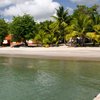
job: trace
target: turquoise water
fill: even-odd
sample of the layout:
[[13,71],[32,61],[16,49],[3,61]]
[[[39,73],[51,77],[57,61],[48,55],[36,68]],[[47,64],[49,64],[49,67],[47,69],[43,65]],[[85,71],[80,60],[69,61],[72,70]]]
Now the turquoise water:
[[56,60],[48,60],[42,59],[22,58],[15,58],[11,57],[5,58],[7,57],[1,57],[0,60],[0,100],[93,100],[94,96],[97,95],[100,91],[100,62],[94,62],[86,61],[88,62],[82,61],[76,61]]

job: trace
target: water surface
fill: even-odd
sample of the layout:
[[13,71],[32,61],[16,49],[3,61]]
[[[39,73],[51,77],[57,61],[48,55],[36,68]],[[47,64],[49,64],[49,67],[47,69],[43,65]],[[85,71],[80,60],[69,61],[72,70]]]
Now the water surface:
[[78,61],[54,60],[39,59],[25,58],[1,57],[0,60],[0,100],[92,100],[96,94],[98,94],[100,91],[100,62],[82,61]]

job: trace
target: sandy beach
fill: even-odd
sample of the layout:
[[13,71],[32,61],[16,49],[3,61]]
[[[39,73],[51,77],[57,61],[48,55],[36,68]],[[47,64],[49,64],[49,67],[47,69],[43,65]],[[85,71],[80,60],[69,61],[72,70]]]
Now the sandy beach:
[[14,48],[8,47],[1,47],[0,50],[0,56],[13,57],[25,57],[38,58],[42,58],[57,59],[72,60],[91,60],[100,61],[100,48],[98,47],[72,47],[62,46],[60,47],[51,47],[47,48],[41,47],[35,47],[31,48],[27,47]]

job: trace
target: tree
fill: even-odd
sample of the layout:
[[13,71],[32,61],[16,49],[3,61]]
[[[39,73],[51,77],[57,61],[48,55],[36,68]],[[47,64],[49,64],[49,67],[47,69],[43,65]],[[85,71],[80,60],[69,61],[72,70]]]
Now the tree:
[[74,11],[72,16],[75,17],[77,17],[81,15],[87,15],[88,13],[88,7],[84,5],[77,5],[77,7]]
[[13,20],[11,24],[10,23],[10,28],[11,32],[13,35],[14,40],[19,41],[23,41],[27,47],[27,45],[26,40],[32,38],[30,37],[34,37],[34,32],[33,34],[35,23],[35,22],[32,16],[31,16],[27,14],[26,14],[22,16],[13,17]]
[[91,21],[91,25],[88,26],[87,29],[88,32],[92,32],[93,30],[93,25],[97,25],[97,23],[100,23],[100,19],[99,21],[100,17],[97,10],[98,9],[98,5],[93,5],[92,7],[88,7],[84,5],[77,5],[77,8],[75,9],[72,17],[75,18],[79,19],[80,20],[79,16],[80,17],[81,16],[82,17],[83,15],[83,18],[88,19],[84,17],[88,16],[90,21],[91,18],[92,23]]
[[91,7],[89,8],[84,5],[78,5],[76,10],[75,8],[73,15],[72,16],[72,18],[71,25],[74,26],[74,31],[76,31],[80,34],[77,35],[81,36],[81,43],[82,41],[81,46],[84,46],[86,35],[87,32],[92,32],[93,30],[93,26],[92,25],[93,21],[92,17],[93,19],[92,15],[95,14],[93,8]]
[[4,19],[0,19],[0,45],[2,45],[2,43],[5,37],[8,33],[8,25],[5,21]]
[[63,41],[65,43],[66,27],[68,27],[66,26],[70,24],[71,16],[68,15],[68,10],[65,10],[63,6],[60,6],[59,9],[56,9],[56,16],[53,16],[53,17],[56,21],[56,22],[59,27],[59,32],[58,37],[59,35],[59,41]]
[[37,40],[41,42],[43,46],[49,46],[55,43],[56,43],[57,38],[56,35],[57,30],[58,30],[54,23],[55,22],[49,21],[43,21],[45,22],[41,22],[38,26],[38,28],[35,38],[35,40]]
[[92,17],[92,15],[98,14],[98,11],[97,10],[99,6],[97,5],[93,5],[92,7],[88,7],[84,5],[77,5],[77,7],[74,11],[73,15],[74,17],[78,16],[82,14],[83,15],[90,15],[88,16]]
[[70,18],[68,14],[68,10],[65,10],[63,6],[60,6],[59,9],[56,9],[56,16],[52,16],[55,20],[59,22],[60,25],[62,22],[69,23],[70,22]]
[[81,16],[77,16],[75,19],[74,17],[71,23],[72,24],[73,24],[75,28],[74,27],[75,31],[77,31],[81,34],[79,35],[85,35],[85,34],[88,30],[88,29],[90,26],[92,22],[92,21],[88,15],[79,15]]
[[[90,33],[90,37],[92,40],[94,47],[95,45],[96,41],[98,43],[100,43],[100,39],[99,41],[100,37],[100,14],[98,12],[98,7],[100,6],[96,5],[91,6],[93,7],[88,8],[88,12],[91,19],[92,20]],[[89,34],[89,33],[88,32],[88,34]]]

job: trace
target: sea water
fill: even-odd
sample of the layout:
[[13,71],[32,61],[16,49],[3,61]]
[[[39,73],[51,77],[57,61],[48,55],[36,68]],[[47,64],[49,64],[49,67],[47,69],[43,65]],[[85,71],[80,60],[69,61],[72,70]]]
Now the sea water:
[[100,91],[100,62],[86,61],[81,61],[71,60],[73,61],[64,60],[42,59],[25,58],[5,57],[0,57],[0,100],[93,100],[94,96],[98,94]]

